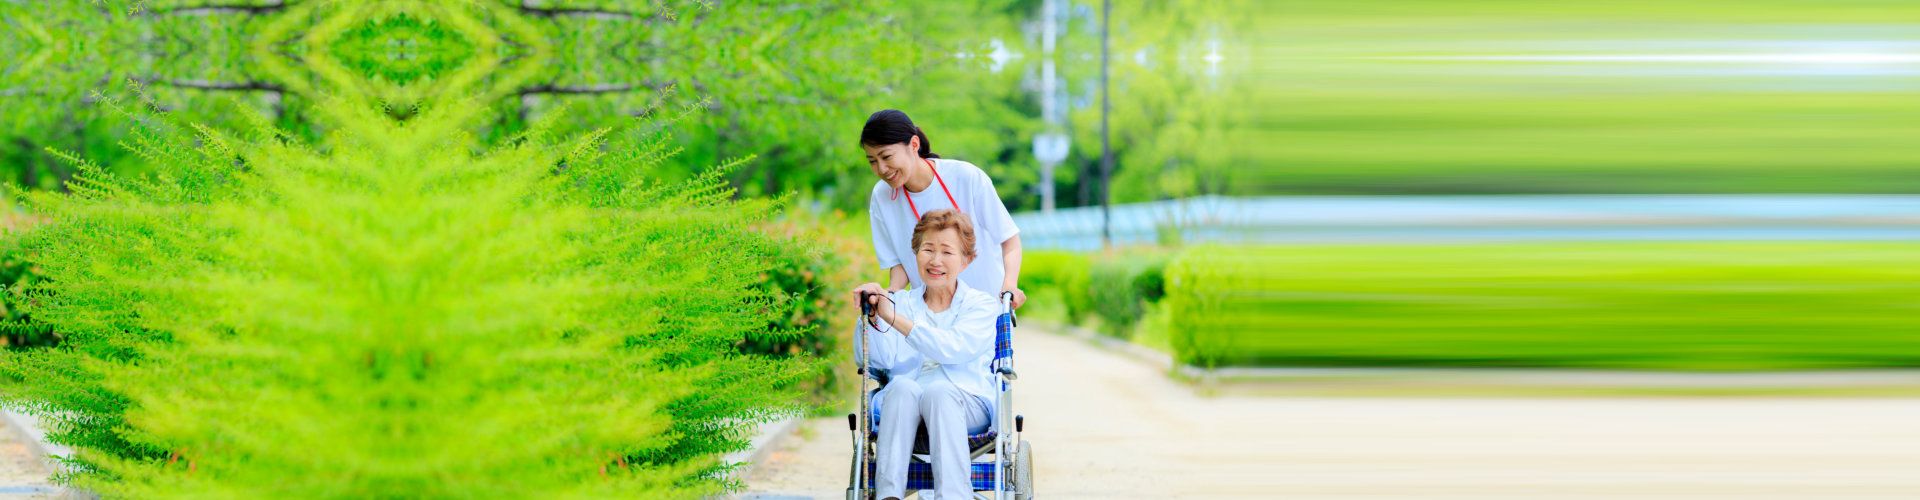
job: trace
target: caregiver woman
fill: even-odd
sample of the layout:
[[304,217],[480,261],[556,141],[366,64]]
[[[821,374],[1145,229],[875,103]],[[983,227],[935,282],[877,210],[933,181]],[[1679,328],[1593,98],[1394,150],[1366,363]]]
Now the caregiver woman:
[[995,295],[971,288],[960,279],[976,260],[974,229],[967,216],[945,208],[927,213],[911,231],[912,258],[922,285],[888,294],[876,283],[863,284],[854,290],[855,297],[868,292],[877,322],[868,341],[868,367],[891,373],[890,381],[873,397],[878,410],[875,486],[878,499],[896,499],[904,496],[909,458],[920,423],[925,420],[935,495],[930,500],[973,499],[967,435],[984,432],[992,422],[994,387],[989,365],[995,353],[995,324],[1001,308]]
[[869,210],[876,256],[881,267],[889,270],[887,291],[903,290],[909,282],[917,289],[926,286],[920,276],[906,265],[913,264],[914,252],[909,240],[916,224],[928,211],[952,209],[969,216],[973,224],[977,259],[958,278],[976,290],[1013,293],[1013,306],[1022,306],[1027,297],[1017,286],[1021,263],[1021,245],[1018,230],[989,178],[981,169],[965,161],[942,159],[932,152],[927,136],[901,111],[889,109],[871,114],[862,131],[861,142],[872,172],[880,178],[870,194]]

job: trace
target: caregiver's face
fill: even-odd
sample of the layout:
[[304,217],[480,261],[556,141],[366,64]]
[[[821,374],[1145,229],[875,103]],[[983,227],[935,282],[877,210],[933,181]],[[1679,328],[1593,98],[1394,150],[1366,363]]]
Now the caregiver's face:
[[970,263],[971,259],[967,257],[957,230],[949,228],[926,234],[922,239],[921,247],[916,250],[916,259],[923,281],[930,287],[946,288],[954,286],[961,271]]
[[915,159],[913,153],[917,147],[917,138],[911,138],[909,142],[877,146],[871,145],[863,145],[872,172],[894,189],[902,188],[914,166]]

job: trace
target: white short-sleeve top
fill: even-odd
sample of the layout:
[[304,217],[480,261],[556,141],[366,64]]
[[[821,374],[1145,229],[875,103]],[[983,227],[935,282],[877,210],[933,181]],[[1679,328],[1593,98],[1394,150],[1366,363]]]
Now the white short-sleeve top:
[[869,209],[875,253],[882,269],[905,265],[914,288],[924,288],[911,244],[913,229],[920,216],[933,210],[956,208],[971,219],[975,228],[976,259],[960,273],[960,280],[975,289],[997,295],[1004,281],[1005,267],[1000,244],[1019,232],[990,179],[980,168],[968,162],[948,159],[932,159],[936,180],[921,192],[909,192],[904,189],[896,190],[883,181],[877,181],[870,195]]

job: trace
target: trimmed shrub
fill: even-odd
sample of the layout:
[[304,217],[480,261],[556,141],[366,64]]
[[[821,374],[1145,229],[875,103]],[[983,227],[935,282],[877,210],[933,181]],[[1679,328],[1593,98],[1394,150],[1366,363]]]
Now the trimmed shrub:
[[[1282,366],[1390,366],[1559,367],[1667,370],[1776,370],[1920,367],[1920,266],[1913,258],[1920,245],[1913,242],[1532,242],[1344,244],[1222,248],[1181,260],[1216,280],[1242,279],[1243,285],[1220,288],[1219,315],[1181,314],[1203,324],[1195,332],[1232,332],[1231,364]],[[1169,301],[1184,295],[1169,269]]]
[[1102,320],[1100,327],[1103,333],[1122,338],[1130,337],[1132,329],[1144,315],[1146,304],[1158,301],[1164,294],[1164,274],[1167,258],[1164,254],[1126,254],[1095,260],[1091,265],[1085,289],[1087,304],[1091,311]]
[[[1032,311],[1058,312],[1060,318],[1074,324],[1083,320],[1090,311],[1085,290],[1086,277],[1089,267],[1089,258],[1083,254],[1051,251],[1028,251],[1023,253],[1020,286],[1027,292],[1029,301],[1022,309],[1022,314],[1028,314]],[[1049,299],[1058,303],[1048,303]]]
[[1168,317],[1169,343],[1178,362],[1209,368],[1234,363],[1240,354],[1235,351],[1242,342],[1241,336],[1258,335],[1277,328],[1276,309],[1270,299],[1263,298],[1262,291],[1271,287],[1266,279],[1275,275],[1272,266],[1257,263],[1263,257],[1258,248],[1250,247],[1200,246],[1185,251],[1165,267],[1166,298],[1163,303]]

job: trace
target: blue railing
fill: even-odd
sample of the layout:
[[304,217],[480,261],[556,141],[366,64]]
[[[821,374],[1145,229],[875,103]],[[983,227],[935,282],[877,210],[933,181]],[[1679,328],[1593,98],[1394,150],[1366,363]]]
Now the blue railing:
[[[1556,240],[1737,240],[1770,241],[1920,240],[1920,195],[1439,195],[1433,196],[1331,196],[1199,197],[1112,206],[1114,245],[1152,244],[1172,236],[1189,243],[1214,242],[1237,244],[1336,242]],[[1099,207],[1076,207],[1045,214],[1034,212],[1013,214],[1027,248],[1090,251],[1102,247],[1102,216]]]

